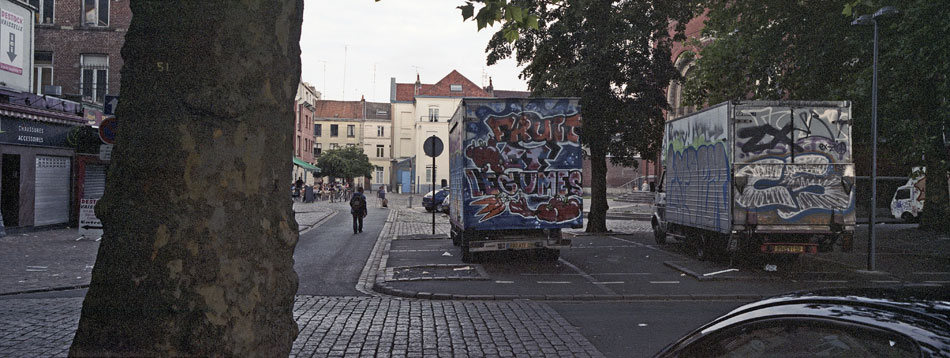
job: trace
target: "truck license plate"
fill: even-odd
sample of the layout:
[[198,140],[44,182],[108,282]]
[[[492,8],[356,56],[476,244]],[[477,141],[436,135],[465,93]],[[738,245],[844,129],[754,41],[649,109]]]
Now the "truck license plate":
[[775,245],[772,249],[772,253],[804,253],[804,246],[792,245]]
[[521,242],[517,242],[519,243],[509,243],[508,246],[509,249],[527,249],[532,248],[534,247],[533,243]]

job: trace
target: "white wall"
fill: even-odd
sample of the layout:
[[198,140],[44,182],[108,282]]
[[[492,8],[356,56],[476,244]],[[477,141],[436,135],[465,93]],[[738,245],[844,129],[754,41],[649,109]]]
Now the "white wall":
[[[4,20],[4,24],[0,26],[0,67],[0,81],[7,87],[24,92],[37,92],[32,88],[33,70],[33,12],[30,7],[20,3],[8,0],[0,0],[0,11],[11,14]],[[11,48],[15,50],[12,56],[7,54]]]

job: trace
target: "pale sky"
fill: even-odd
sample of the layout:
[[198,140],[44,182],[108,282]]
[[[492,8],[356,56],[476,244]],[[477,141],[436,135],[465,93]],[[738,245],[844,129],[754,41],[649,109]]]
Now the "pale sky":
[[[484,49],[493,32],[491,28],[478,31],[473,21],[462,22],[461,12],[455,7],[465,3],[459,0],[333,0],[305,0],[303,28],[301,39],[302,80],[311,84],[323,94],[323,99],[356,101],[364,94],[367,101],[389,102],[390,78],[395,76],[397,83],[411,83],[415,81],[417,70],[423,83],[435,83],[454,69],[480,86],[487,83],[490,75],[495,89],[508,90],[527,90],[525,82],[517,77],[520,70],[513,59],[507,59],[493,66],[486,66]],[[345,90],[344,85],[344,63],[345,67]]]

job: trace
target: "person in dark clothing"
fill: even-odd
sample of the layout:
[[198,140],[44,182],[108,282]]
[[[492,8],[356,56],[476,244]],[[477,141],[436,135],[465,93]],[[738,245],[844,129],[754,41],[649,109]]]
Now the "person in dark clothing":
[[356,193],[353,194],[350,200],[351,214],[353,217],[353,226],[354,234],[362,232],[363,224],[363,219],[367,214],[366,196],[363,193],[363,187],[358,187]]
[[304,183],[302,179],[298,177],[298,178],[295,183],[295,197],[303,201],[301,196],[303,189]]

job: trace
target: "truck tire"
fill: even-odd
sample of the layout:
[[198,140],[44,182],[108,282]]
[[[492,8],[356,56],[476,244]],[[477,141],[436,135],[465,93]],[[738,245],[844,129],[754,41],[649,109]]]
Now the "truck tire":
[[901,216],[902,220],[906,223],[913,223],[915,220],[914,216],[909,212],[904,212]]
[[548,262],[554,262],[558,260],[560,255],[560,250],[556,249],[547,249],[543,248],[538,250],[534,253],[539,261]]
[[697,238],[693,239],[691,244],[696,258],[702,261],[706,261],[710,258],[711,250],[710,240],[707,234],[696,234]]
[[450,236],[452,240],[453,245],[456,246],[460,246],[462,241],[461,237],[462,233],[458,231],[453,228],[450,232]]
[[470,251],[469,246],[465,245],[463,245],[462,247],[461,245],[462,262],[465,263],[475,263],[477,262],[478,254]]

